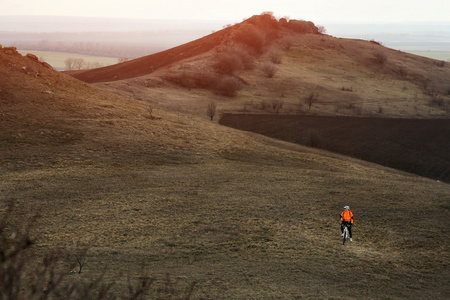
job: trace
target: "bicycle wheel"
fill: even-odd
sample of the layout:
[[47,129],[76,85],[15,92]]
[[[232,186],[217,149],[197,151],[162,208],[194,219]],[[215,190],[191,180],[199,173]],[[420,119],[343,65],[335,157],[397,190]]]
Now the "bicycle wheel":
[[345,245],[348,235],[348,229],[345,225],[343,235],[343,245]]

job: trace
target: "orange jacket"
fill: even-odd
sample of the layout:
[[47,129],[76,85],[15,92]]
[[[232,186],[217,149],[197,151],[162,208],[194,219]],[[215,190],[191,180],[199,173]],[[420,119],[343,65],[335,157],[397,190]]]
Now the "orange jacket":
[[351,222],[352,225],[353,223],[353,213],[349,210],[347,211],[343,211],[340,216],[341,223],[343,221]]

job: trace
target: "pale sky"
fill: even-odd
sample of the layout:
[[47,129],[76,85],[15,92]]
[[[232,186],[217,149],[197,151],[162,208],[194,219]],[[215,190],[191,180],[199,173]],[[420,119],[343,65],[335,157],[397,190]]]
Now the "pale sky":
[[218,20],[240,22],[245,18],[267,11],[272,11],[277,18],[285,16],[295,19],[302,19],[319,23],[370,23],[403,22],[409,21],[430,23],[435,22],[449,21],[450,4],[449,0],[342,0],[158,0],[19,0],[0,0],[0,15],[41,15],[66,16],[111,17],[145,19],[171,19]]

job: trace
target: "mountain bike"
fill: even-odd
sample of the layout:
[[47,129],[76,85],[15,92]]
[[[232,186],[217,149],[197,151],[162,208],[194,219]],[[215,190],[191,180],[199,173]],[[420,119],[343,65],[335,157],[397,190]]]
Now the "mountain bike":
[[349,223],[345,222],[344,224],[343,235],[343,244],[344,246],[346,242],[349,237],[349,233],[348,226],[349,228]]

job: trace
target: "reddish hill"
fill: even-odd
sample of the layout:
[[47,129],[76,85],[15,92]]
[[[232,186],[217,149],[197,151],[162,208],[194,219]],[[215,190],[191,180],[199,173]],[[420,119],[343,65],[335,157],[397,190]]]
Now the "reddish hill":
[[151,73],[160,68],[190,57],[199,55],[209,51],[221,42],[228,29],[223,30],[212,34],[192,42],[151,55],[114,65],[96,69],[89,70],[69,71],[66,73],[80,80],[90,83],[114,81],[142,76]]
[[263,46],[260,37],[264,36],[264,41],[268,42],[280,36],[282,30],[289,30],[294,32],[309,33],[317,33],[319,29],[311,22],[292,20],[288,21],[285,19],[276,20],[271,14],[263,14],[254,16],[241,23],[228,27],[199,39],[161,52],[118,64],[96,69],[87,70],[67,71],[68,74],[78,79],[89,83],[106,82],[133,78],[150,74],[161,68],[188,58],[200,55],[220,46],[233,44],[239,42],[245,44],[251,48],[258,48]]

